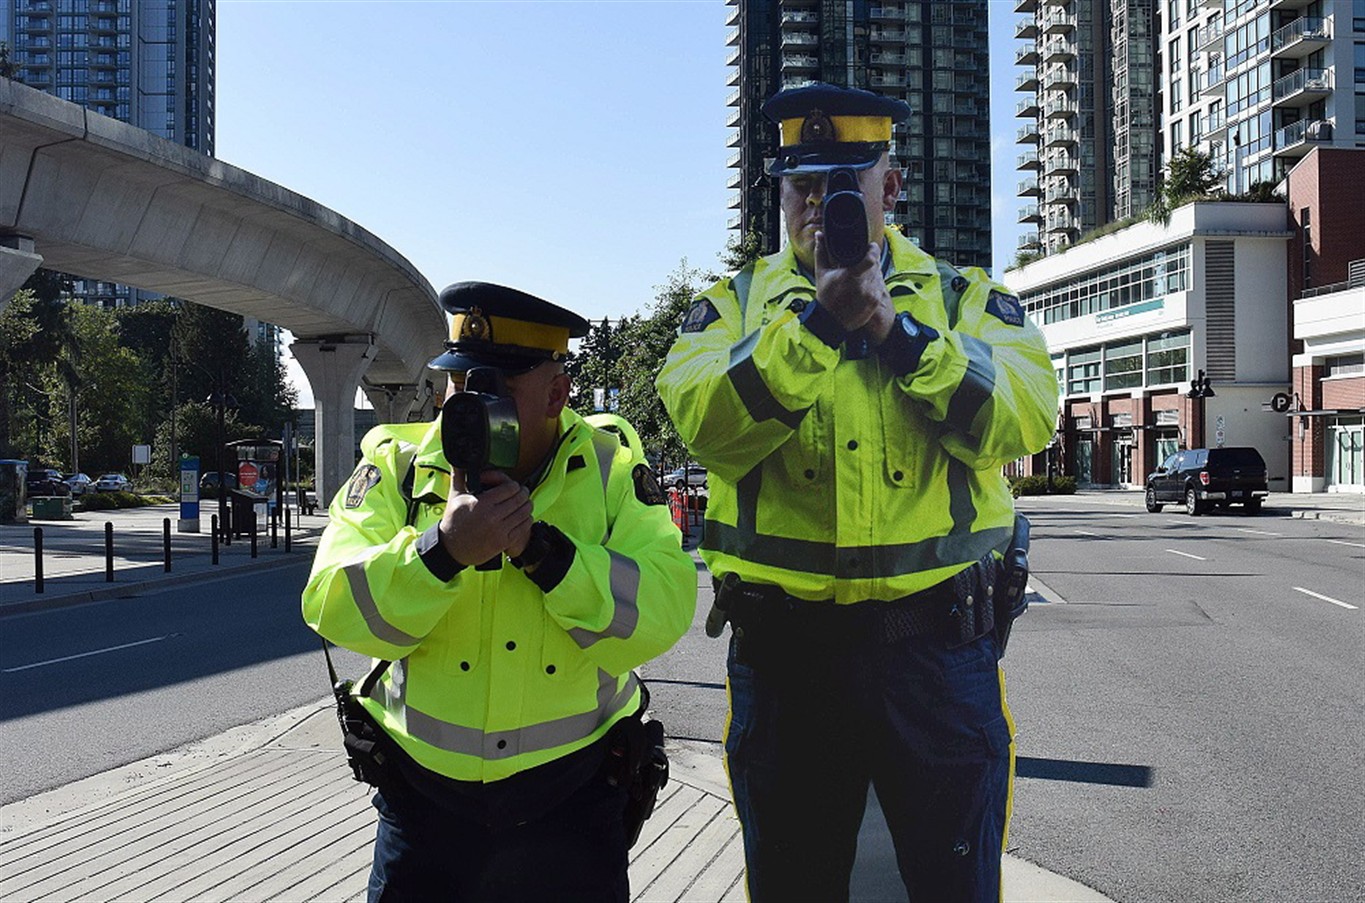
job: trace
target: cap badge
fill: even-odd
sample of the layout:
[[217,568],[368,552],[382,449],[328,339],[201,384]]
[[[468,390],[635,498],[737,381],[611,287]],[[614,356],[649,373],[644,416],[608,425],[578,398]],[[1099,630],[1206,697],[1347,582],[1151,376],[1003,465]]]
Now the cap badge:
[[835,140],[835,133],[834,126],[830,118],[819,109],[815,109],[806,115],[803,121],[800,132],[800,143],[812,143]]
[[468,311],[462,323],[459,339],[464,340],[484,341],[489,339],[489,330],[487,321],[483,316],[480,308],[474,307]]

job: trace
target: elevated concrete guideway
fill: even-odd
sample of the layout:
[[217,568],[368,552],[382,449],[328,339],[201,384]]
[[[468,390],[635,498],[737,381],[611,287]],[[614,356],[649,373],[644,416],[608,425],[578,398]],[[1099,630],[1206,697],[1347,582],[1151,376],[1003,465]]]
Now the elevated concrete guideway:
[[353,468],[353,398],[358,384],[364,388],[384,420],[400,420],[429,403],[432,387],[425,363],[441,350],[447,324],[430,284],[404,257],[372,234],[328,208],[248,172],[26,86],[0,78],[0,307],[38,265],[86,278],[117,282],[241,314],[288,328],[298,339],[292,348],[308,376],[317,402],[317,462],[320,498],[332,495]]

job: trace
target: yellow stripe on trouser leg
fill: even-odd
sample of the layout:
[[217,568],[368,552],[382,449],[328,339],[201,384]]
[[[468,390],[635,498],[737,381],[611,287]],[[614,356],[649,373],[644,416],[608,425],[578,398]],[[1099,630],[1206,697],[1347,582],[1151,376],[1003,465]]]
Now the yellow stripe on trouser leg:
[[[1002,711],[1008,727],[1010,739],[1009,746],[1009,765],[1004,824],[1001,852],[1002,858],[1008,846],[1009,825],[1012,814],[1013,793],[1015,776],[1016,756],[1015,725],[1006,697],[1005,676],[1002,667],[998,669]],[[1002,861],[1001,875],[1000,900],[1004,901],[1003,872],[1003,863]]]
[[[741,844],[743,844],[743,825],[735,795],[733,780],[730,769],[729,756],[726,747],[730,733],[733,714],[733,698],[730,678],[727,674],[725,684],[727,707],[722,733],[722,761],[727,777],[727,784],[730,792],[730,796],[737,818],[741,824]],[[746,899],[752,900],[752,892],[749,885],[747,863],[744,870]]]

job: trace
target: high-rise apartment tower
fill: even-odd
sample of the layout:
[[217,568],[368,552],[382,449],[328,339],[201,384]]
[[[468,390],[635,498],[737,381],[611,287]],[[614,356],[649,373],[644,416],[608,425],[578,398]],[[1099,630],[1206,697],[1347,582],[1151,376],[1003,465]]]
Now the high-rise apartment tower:
[[729,97],[733,173],[730,228],[758,231],[768,252],[780,247],[781,229],[777,184],[764,174],[777,149],[777,130],[759,111],[763,102],[778,90],[816,81],[863,88],[906,100],[912,115],[893,129],[891,157],[905,174],[904,191],[888,221],[927,251],[958,265],[991,266],[989,84],[988,80],[987,0],[727,0],[732,93]]
[[[25,84],[130,124],[208,155],[214,154],[215,0],[0,0],[0,41],[7,45],[14,77]],[[138,298],[136,290],[101,282],[78,280],[75,294],[89,302],[109,306],[130,303]]]

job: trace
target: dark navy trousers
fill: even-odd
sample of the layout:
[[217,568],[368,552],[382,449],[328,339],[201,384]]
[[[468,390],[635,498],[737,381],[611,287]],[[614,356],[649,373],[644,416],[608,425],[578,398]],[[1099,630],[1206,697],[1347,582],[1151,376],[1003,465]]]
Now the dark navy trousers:
[[585,903],[629,903],[627,846],[623,822],[625,790],[609,786],[604,776],[596,776],[544,814],[524,823],[490,827],[486,819],[455,811],[401,784],[376,793],[372,802],[380,815],[368,892],[369,903],[456,903],[525,903],[531,901],[581,901]]
[[780,647],[765,649],[732,637],[728,665],[731,714],[725,737],[727,764],[744,838],[749,895],[752,903],[787,903],[798,900],[845,901],[870,782],[875,789],[893,838],[899,869],[912,903],[1000,899],[1000,866],[1010,801],[1013,758],[1012,733],[994,636],[989,633],[964,646],[949,649],[942,638],[915,635],[892,642],[840,642],[838,637],[784,637]]

